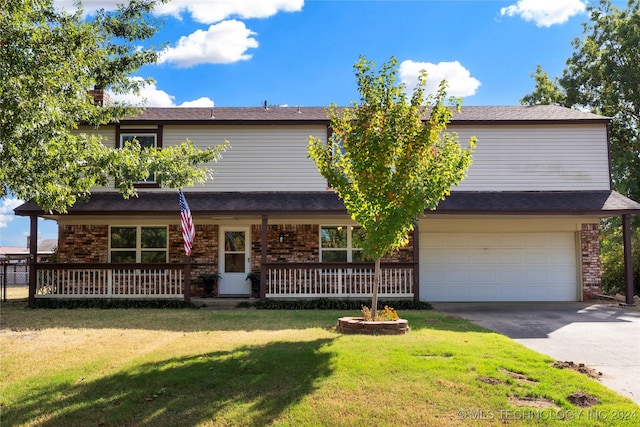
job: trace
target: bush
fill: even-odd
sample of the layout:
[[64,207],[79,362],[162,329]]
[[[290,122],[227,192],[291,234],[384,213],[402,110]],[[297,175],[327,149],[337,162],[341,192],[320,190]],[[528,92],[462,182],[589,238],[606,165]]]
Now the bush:
[[363,306],[361,310],[365,321],[394,321],[399,320],[399,316],[394,308],[385,305],[383,309],[376,312],[375,319],[372,315],[372,311],[367,306]]
[[[239,303],[237,307],[242,308],[271,309],[276,310],[315,310],[319,309],[330,310],[361,310],[363,306],[369,305],[371,301],[358,300],[336,299],[318,298],[320,299],[296,300],[269,300],[252,302],[248,301]],[[386,306],[393,307],[398,310],[429,310],[433,307],[427,302],[410,300],[382,300],[378,301],[378,308],[382,309]]]
[[[623,243],[622,238],[621,224],[619,218],[603,221],[601,228],[600,241],[601,264],[602,270],[602,288],[605,293],[619,293],[624,294],[626,291],[624,277]],[[634,294],[640,294],[640,221],[633,217],[632,226],[632,253],[634,288]]]
[[167,299],[132,300],[126,299],[36,299],[34,303],[29,305],[30,308],[61,309],[74,309],[81,308],[104,309],[142,309],[193,309],[198,308],[192,303],[181,300]]

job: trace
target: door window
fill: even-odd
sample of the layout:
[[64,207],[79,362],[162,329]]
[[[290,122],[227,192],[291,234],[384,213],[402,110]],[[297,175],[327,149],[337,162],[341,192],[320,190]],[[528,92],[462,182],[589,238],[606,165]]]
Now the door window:
[[244,231],[225,231],[224,256],[224,273],[245,273],[245,264],[246,236]]

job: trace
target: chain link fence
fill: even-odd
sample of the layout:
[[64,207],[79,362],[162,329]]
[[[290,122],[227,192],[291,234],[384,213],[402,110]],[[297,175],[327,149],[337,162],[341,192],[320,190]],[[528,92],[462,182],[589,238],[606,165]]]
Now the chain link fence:
[[27,263],[13,263],[0,261],[0,288],[2,301],[28,298],[29,269]]

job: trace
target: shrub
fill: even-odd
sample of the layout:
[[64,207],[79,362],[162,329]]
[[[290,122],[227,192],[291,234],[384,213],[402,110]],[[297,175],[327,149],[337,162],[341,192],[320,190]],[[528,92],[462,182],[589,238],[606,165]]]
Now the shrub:
[[139,309],[143,308],[154,309],[195,309],[196,307],[193,303],[174,299],[151,299],[147,300],[111,299],[36,299],[34,303],[29,305],[30,308],[34,308],[57,309],[61,308],[72,309],[83,308],[106,309],[127,309],[131,308]]
[[370,308],[366,306],[362,306],[362,310],[363,316],[365,321],[394,321],[400,319],[395,309],[385,305],[383,309],[376,312],[375,318],[372,317],[372,312]]
[[[239,303],[238,308],[245,308],[268,309],[293,310],[315,309],[336,310],[361,310],[363,306],[367,305],[371,301],[340,299],[336,299],[318,298],[320,299],[296,300],[270,300],[252,302],[248,301]],[[382,309],[385,305],[394,307],[401,310],[429,310],[433,308],[428,302],[408,300],[382,300],[378,302],[378,308]]]
[[[625,270],[623,256],[623,247],[621,225],[619,218],[615,218],[602,223],[600,239],[602,278],[602,287],[604,292],[609,293],[625,293],[625,282],[624,278]],[[640,294],[640,227],[635,227],[636,224],[640,226],[640,221],[636,220],[638,222],[632,222],[632,253],[634,292],[636,294]]]

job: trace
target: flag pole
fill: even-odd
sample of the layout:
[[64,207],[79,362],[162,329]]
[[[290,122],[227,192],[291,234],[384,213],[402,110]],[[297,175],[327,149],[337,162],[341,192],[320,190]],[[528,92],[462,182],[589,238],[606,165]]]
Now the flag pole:
[[185,253],[184,280],[184,298],[186,302],[190,302],[190,291],[191,255],[195,234],[195,229],[190,209],[182,191],[179,189],[179,206],[181,221],[181,227],[184,244]]

